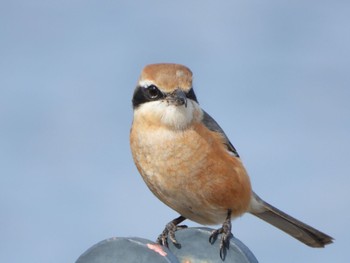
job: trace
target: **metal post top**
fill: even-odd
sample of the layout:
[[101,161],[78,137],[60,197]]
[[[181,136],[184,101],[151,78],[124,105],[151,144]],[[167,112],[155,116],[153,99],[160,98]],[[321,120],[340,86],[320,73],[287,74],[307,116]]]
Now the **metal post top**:
[[[107,239],[100,242],[90,248],[77,259],[76,263],[113,263],[117,262],[134,263],[161,263],[165,262],[172,263],[189,262],[193,263],[198,262],[223,262],[219,255],[220,247],[220,235],[214,244],[209,243],[209,239],[212,229],[200,227],[198,228],[188,228],[176,231],[176,237],[181,246],[174,246],[170,240],[168,249],[157,244],[153,241],[136,237],[116,237]],[[233,236],[230,242],[230,247],[227,251],[224,263],[236,262],[234,263],[257,263],[258,261],[249,249],[240,241]]]

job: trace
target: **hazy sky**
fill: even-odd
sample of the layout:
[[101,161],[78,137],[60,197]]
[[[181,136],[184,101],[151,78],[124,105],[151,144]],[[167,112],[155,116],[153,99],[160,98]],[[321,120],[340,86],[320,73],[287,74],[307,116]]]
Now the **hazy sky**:
[[[194,74],[194,86],[201,106],[217,120],[239,152],[250,174],[254,190],[266,200],[286,212],[333,236],[336,242],[325,249],[309,248],[253,216],[246,215],[233,222],[233,234],[250,248],[260,262],[349,262],[349,213],[350,83],[350,1],[255,1],[183,1],[152,0],[148,1],[26,0],[0,1],[0,262],[73,262],[87,249],[99,241],[114,236],[136,236],[155,240],[167,222],[176,217],[176,213],[164,205],[147,189],[133,163],[129,147],[129,131],[132,120],[131,96],[143,65],[158,62],[176,62],[189,66]],[[188,226],[197,226],[188,220]]]

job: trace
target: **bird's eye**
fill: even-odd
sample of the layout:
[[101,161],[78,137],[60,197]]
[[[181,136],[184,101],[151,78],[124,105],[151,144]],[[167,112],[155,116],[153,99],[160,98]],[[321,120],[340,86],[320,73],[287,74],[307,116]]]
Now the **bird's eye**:
[[156,99],[160,98],[162,94],[161,93],[158,88],[154,85],[150,85],[150,86],[146,88],[147,93],[150,99]]

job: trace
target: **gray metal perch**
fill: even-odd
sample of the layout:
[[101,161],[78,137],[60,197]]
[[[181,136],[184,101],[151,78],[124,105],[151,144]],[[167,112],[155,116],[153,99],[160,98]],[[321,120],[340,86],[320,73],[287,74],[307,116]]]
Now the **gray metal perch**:
[[[191,263],[202,262],[213,263],[215,262],[222,263],[219,253],[219,238],[213,245],[208,242],[212,229],[199,227],[201,228],[189,228],[176,231],[176,238],[182,247],[176,247],[169,241],[169,249],[161,246],[150,240],[139,238],[125,238],[119,237],[107,239],[98,243],[90,248],[77,259],[76,263],[114,263],[118,262],[133,263]],[[257,263],[258,261],[249,249],[240,241],[233,237],[230,242],[230,247],[227,252],[224,262],[227,263],[233,262],[238,263]]]

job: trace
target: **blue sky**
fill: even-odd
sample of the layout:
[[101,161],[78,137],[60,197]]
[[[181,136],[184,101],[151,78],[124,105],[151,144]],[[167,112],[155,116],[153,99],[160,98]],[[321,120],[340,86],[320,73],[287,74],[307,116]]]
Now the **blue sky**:
[[[239,152],[250,174],[254,189],[262,197],[279,208],[333,236],[337,241],[325,249],[311,249],[256,218],[247,214],[233,222],[233,233],[250,248],[260,262],[350,262],[347,254],[350,216],[349,205],[350,91],[350,5],[348,1],[185,1],[150,0],[146,1],[12,0],[0,2],[0,244],[0,262],[73,262],[90,246],[112,236],[137,236],[154,240],[167,222],[178,215],[161,203],[146,187],[134,166],[129,148],[129,131],[132,119],[131,96],[143,65],[158,62],[174,62],[188,65],[194,73],[194,86],[201,106],[217,120]],[[198,226],[190,221],[188,226]]]

